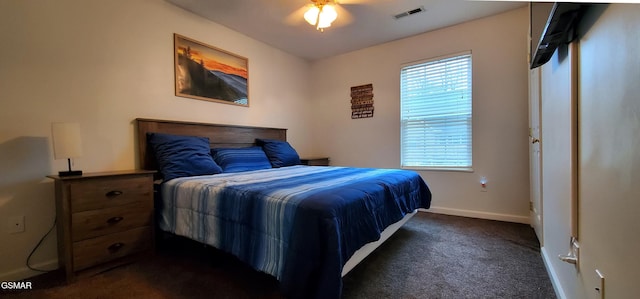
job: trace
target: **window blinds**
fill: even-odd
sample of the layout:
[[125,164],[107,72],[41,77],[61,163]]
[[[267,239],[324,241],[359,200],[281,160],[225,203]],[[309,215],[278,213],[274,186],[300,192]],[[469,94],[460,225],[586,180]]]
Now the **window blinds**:
[[465,54],[428,61],[403,67],[401,71],[401,159],[402,167],[451,168],[467,169],[472,167],[472,97],[471,52]]

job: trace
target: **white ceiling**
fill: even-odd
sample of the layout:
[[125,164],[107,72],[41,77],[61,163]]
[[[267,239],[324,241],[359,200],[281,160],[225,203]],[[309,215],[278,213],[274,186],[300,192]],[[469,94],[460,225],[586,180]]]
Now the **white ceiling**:
[[[339,0],[338,19],[322,33],[304,21],[303,14],[310,4],[311,0],[165,0],[176,5],[250,37],[308,60],[316,60],[395,40],[503,12],[525,6],[527,2],[442,0]],[[396,20],[394,15],[423,6],[426,11]]]

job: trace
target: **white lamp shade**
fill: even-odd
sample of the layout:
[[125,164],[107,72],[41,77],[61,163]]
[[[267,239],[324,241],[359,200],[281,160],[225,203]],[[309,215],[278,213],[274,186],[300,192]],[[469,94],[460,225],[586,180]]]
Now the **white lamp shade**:
[[321,28],[325,28],[330,27],[332,22],[336,20],[337,16],[337,13],[334,7],[330,5],[324,5],[320,14],[320,19],[318,22],[318,27]]
[[335,9],[332,5],[327,4],[320,7],[314,6],[309,9],[304,15],[304,19],[310,24],[318,27],[317,29],[330,27],[332,22],[337,18],[337,13]]
[[78,123],[52,123],[52,136],[55,159],[65,159],[78,157],[82,156],[82,145],[81,140],[80,127]]
[[304,19],[311,25],[316,25],[319,11],[319,8],[315,6],[312,6],[304,15]]

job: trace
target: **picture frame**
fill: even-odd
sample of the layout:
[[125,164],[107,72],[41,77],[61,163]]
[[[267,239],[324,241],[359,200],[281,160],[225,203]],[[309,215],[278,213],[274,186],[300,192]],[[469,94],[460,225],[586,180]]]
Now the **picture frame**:
[[249,103],[248,88],[248,59],[232,53],[178,34],[174,32],[175,96],[248,107]]

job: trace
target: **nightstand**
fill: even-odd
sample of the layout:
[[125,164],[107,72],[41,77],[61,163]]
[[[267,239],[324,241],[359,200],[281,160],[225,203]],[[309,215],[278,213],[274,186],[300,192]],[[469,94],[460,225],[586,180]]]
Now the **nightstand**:
[[47,176],[55,180],[59,266],[65,269],[67,281],[72,281],[78,276],[95,274],[133,260],[136,254],[153,250],[154,207],[153,198],[153,175],[156,171],[133,170],[127,171],[88,173],[78,176],[61,177],[57,175]]
[[302,166],[303,165],[316,166],[328,166],[329,164],[329,158],[327,157],[311,157],[307,158],[300,158]]

